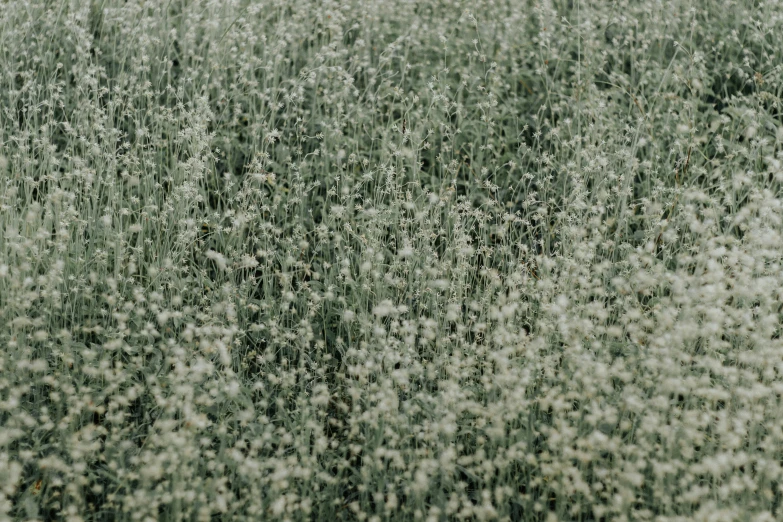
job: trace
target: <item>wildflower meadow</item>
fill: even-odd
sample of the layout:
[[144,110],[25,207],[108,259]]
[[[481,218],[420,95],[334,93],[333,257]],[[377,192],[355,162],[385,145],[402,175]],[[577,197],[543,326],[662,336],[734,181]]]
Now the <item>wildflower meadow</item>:
[[0,0],[0,521],[132,522],[317,521],[656,521],[772,522],[783,517],[783,1],[758,0]]

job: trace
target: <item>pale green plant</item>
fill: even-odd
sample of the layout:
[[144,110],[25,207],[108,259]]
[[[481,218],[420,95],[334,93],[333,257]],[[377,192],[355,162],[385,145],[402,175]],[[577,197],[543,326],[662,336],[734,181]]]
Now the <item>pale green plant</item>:
[[783,345],[780,339],[783,249],[781,75],[783,7],[779,2],[683,1],[414,2],[277,0],[65,1],[0,2],[0,520],[547,520],[777,520],[783,496]]

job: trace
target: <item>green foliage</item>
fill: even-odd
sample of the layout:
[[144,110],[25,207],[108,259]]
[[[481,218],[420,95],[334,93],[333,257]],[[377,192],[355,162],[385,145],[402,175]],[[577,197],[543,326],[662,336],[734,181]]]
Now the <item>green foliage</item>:
[[774,520],[780,518],[783,440],[781,310],[783,280],[783,120],[781,116],[783,3],[732,1],[431,1],[413,2],[280,0],[34,1],[0,3],[0,520],[138,521],[165,520]]

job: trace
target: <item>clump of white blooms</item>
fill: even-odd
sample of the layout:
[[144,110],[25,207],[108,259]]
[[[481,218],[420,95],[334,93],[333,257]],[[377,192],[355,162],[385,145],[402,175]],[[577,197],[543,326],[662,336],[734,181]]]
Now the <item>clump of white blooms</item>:
[[2,2],[0,19],[0,520],[134,521],[299,520],[773,521],[783,518],[783,82],[783,3],[728,0],[613,2],[557,1],[197,0],[13,1]]

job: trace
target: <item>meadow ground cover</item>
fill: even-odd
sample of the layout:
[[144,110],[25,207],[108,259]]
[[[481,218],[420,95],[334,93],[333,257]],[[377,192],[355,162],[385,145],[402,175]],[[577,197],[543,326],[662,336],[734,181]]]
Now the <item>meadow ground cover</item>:
[[730,0],[406,0],[0,0],[0,520],[137,521],[319,520],[770,521],[783,518],[783,236],[783,37],[783,2]]

